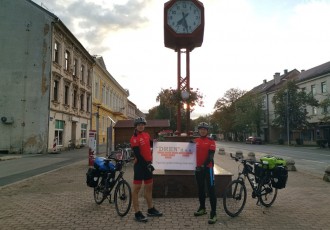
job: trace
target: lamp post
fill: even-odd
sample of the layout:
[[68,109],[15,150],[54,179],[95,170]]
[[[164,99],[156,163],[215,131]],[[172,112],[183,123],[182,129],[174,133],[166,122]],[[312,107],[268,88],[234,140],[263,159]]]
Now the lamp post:
[[287,123],[286,121],[287,125],[287,136],[288,146],[290,146],[290,138],[289,134],[290,136],[289,129],[289,92],[287,89],[286,94],[286,104],[287,104],[286,109],[286,113]]
[[106,117],[109,119],[110,119],[110,125],[107,129],[107,155],[110,155],[113,148],[112,149],[113,145],[112,139],[113,137],[113,126],[116,122],[109,116]]
[[97,106],[96,119],[96,135],[97,133],[96,138],[96,155],[98,155],[99,151],[99,110],[100,104],[95,105]]
[[189,96],[189,91],[182,91],[181,94],[182,99],[183,99],[186,104],[186,130],[188,132],[186,132],[188,136],[189,131],[190,121],[190,106],[187,100],[188,100],[190,95]]

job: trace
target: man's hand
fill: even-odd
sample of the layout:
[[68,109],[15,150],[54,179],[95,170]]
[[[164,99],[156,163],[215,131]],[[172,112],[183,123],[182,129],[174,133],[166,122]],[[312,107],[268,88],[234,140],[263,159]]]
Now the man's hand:
[[151,172],[153,172],[155,169],[151,163],[150,162],[147,166],[148,170]]
[[204,170],[205,168],[203,164],[202,166],[200,166],[196,167],[195,171],[199,172]]

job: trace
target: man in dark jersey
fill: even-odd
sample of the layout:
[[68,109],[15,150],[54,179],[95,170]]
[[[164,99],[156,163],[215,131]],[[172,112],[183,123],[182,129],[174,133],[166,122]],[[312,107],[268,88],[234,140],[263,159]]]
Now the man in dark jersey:
[[199,216],[207,214],[205,204],[206,195],[205,194],[205,183],[206,183],[208,190],[209,197],[210,201],[211,209],[210,217],[208,221],[209,224],[213,224],[217,222],[216,211],[216,206],[217,200],[215,192],[214,173],[213,166],[214,168],[214,160],[213,160],[216,147],[215,141],[207,136],[208,135],[209,125],[205,122],[201,122],[198,126],[198,132],[200,137],[193,139],[196,144],[196,169],[195,174],[198,187],[199,204],[199,208],[194,214],[195,216]]
[[135,219],[140,222],[146,222],[147,219],[142,213],[139,206],[139,193],[144,181],[144,197],[146,200],[148,208],[147,215],[150,216],[162,216],[162,213],[155,209],[152,202],[153,176],[153,172],[154,168],[152,165],[152,158],[151,147],[153,143],[148,133],[144,132],[146,121],[143,117],[139,117],[135,119],[134,124],[135,129],[130,141],[131,147],[134,153],[135,157],[134,168],[133,191],[132,195],[133,201],[133,205],[135,212]]

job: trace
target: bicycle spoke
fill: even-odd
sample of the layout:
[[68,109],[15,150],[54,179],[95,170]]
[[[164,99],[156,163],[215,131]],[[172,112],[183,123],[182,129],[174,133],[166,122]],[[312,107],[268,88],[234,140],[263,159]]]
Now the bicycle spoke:
[[116,187],[114,200],[115,202],[116,209],[119,216],[124,216],[129,212],[131,205],[132,200],[131,193],[131,189],[128,183],[124,180],[122,181],[120,181]]
[[245,205],[246,199],[247,194],[245,185],[241,181],[235,180],[230,183],[225,190],[223,201],[224,209],[227,214],[232,217],[238,216],[238,215],[243,209]]

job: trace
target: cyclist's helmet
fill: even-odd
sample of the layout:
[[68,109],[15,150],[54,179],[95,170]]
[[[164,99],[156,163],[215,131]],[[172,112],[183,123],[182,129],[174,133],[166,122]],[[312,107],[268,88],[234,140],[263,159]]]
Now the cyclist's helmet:
[[134,124],[135,128],[138,124],[144,124],[145,126],[147,122],[146,122],[145,118],[141,117],[139,117],[134,120]]
[[201,122],[200,124],[199,122],[198,129],[203,128],[207,129],[208,130],[209,130],[209,126],[208,123],[204,122]]

